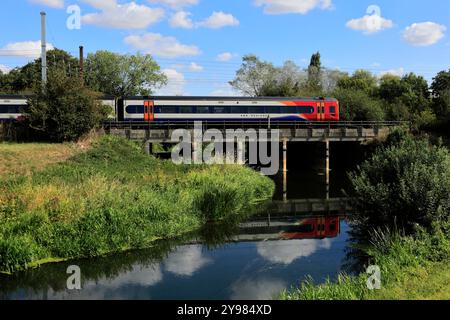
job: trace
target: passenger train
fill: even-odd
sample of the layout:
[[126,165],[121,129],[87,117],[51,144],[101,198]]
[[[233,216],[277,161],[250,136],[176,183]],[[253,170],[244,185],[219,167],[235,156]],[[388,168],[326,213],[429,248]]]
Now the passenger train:
[[[266,97],[262,98],[242,97],[208,97],[155,96],[151,97],[128,97],[117,99],[110,97],[101,97],[101,102],[111,108],[109,120],[121,121],[154,122],[201,121],[259,121],[269,119],[273,121],[339,121],[339,102],[333,98],[278,98]],[[0,95],[0,121],[6,121],[17,120],[22,116],[22,112],[27,108],[27,96]]]

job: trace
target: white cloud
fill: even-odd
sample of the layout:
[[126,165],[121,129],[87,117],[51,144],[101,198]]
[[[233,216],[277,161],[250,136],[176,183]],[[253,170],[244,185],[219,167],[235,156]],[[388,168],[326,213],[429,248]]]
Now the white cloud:
[[183,95],[185,90],[186,81],[183,73],[179,72],[178,71],[174,69],[167,68],[162,70],[162,72],[166,75],[168,80],[167,85],[166,85],[162,88],[158,90],[157,91],[157,95],[162,95],[177,96]]
[[45,5],[53,8],[57,8],[60,9],[64,7],[64,0],[28,0],[32,3]]
[[117,0],[81,0],[84,2],[90,5],[95,8],[99,9],[108,10],[108,9],[111,10],[117,7]]
[[228,26],[235,26],[239,25],[239,20],[235,18],[232,14],[228,14],[221,11],[218,12],[214,11],[211,16],[206,19],[205,20],[198,23],[197,24],[198,27],[203,27],[207,28],[216,29]]
[[382,30],[392,28],[394,25],[393,21],[384,18],[377,14],[373,14],[371,15],[365,15],[364,17],[350,20],[346,24],[347,27],[354,30],[361,31],[365,34],[373,34],[382,31]]
[[267,300],[272,299],[278,295],[282,290],[286,288],[286,284],[284,281],[275,279],[259,279],[257,280],[240,280],[232,284],[231,289],[232,293],[230,298],[233,300]]
[[[22,57],[27,58],[32,58],[34,59],[39,57],[41,53],[41,41],[26,41],[23,42],[10,43],[0,49],[0,56]],[[47,43],[47,50],[54,50],[53,44]]]
[[237,91],[230,85],[227,83],[223,84],[215,84],[214,87],[215,89],[209,93],[209,96],[217,96],[221,97],[236,96],[240,96],[241,94]]
[[191,13],[184,11],[180,11],[178,12],[177,12],[173,15],[172,16],[169,22],[170,26],[174,28],[179,28],[190,29],[194,27],[193,21],[188,17],[192,14]]
[[302,257],[307,257],[315,253],[319,249],[330,249],[331,245],[331,241],[328,239],[319,240],[311,239],[307,239],[303,240],[279,241],[273,241],[259,242],[257,245],[257,251],[260,256],[273,263],[283,264],[287,265],[292,263],[295,260]]
[[164,17],[165,11],[160,8],[151,8],[144,5],[140,5],[133,2],[122,4],[118,4],[114,1],[109,0],[101,3],[99,0],[84,0],[97,8],[101,9],[102,11],[98,13],[92,13],[82,16],[82,22],[86,24],[91,24],[103,27],[122,29],[142,29],[146,28],[150,25],[160,21]]
[[444,37],[447,27],[433,22],[424,22],[422,23],[415,23],[405,29],[403,33],[403,38],[409,43],[415,46],[428,46],[432,45],[436,43]]
[[3,74],[7,74],[8,73],[13,69],[5,65],[1,64],[0,65],[0,70]]
[[287,14],[291,13],[304,14],[316,8],[325,9],[332,9],[332,0],[255,0],[254,2],[256,6],[264,6],[264,13],[269,14]]
[[222,54],[217,55],[216,60],[223,62],[224,62],[228,61],[232,59],[234,55],[232,53],[228,52],[223,52],[225,53],[220,53]]
[[190,245],[188,246],[179,247],[176,251],[169,254],[168,258],[165,261],[165,269],[168,271],[181,276],[191,276],[197,271],[203,267],[211,262],[211,260],[202,256],[202,250],[200,245]]
[[385,75],[392,75],[396,76],[401,77],[405,74],[405,71],[403,67],[399,67],[401,68],[387,70],[383,71],[380,72],[379,75],[381,77]]
[[189,66],[189,70],[195,72],[200,72],[204,70],[204,67],[194,62],[192,62]]
[[199,2],[199,0],[149,0],[150,3],[157,4],[163,4],[171,7],[177,9],[187,6],[197,5]]
[[144,52],[150,54],[161,57],[173,58],[183,56],[194,56],[200,54],[201,52],[199,48],[193,45],[186,45],[179,43],[177,39],[173,37],[165,37],[160,34],[156,33],[146,33],[142,35],[132,35],[125,38],[125,43],[132,46],[136,49]]

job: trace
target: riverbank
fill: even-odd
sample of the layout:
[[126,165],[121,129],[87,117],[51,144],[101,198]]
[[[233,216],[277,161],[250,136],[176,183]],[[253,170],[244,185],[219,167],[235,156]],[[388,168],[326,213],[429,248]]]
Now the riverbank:
[[443,300],[450,299],[450,246],[448,235],[440,231],[439,235],[429,236],[423,234],[415,239],[408,237],[396,237],[390,240],[379,240],[378,247],[374,246],[369,249],[372,258],[371,264],[379,266],[381,270],[381,289],[371,290],[367,289],[367,280],[370,274],[362,273],[357,276],[340,275],[336,281],[330,280],[323,284],[317,285],[309,281],[305,281],[302,286],[282,293],[280,298],[284,300],[366,300],[374,299],[380,300],[409,300],[436,299]]
[[0,196],[0,271],[11,272],[49,262],[74,258],[99,256],[131,249],[148,247],[157,239],[171,238],[199,229],[206,221],[237,218],[272,196],[275,187],[271,180],[248,168],[237,166],[178,166],[169,161],[162,161],[145,155],[137,145],[119,138],[103,137],[87,151],[77,153],[66,161],[29,174],[16,175],[12,178],[8,175],[1,177]]

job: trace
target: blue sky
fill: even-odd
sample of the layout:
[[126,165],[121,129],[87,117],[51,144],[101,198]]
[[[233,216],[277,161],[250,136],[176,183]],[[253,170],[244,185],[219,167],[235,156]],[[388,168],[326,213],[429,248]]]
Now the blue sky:
[[[171,80],[169,86],[159,91],[160,94],[221,95],[233,94],[226,82],[232,79],[241,62],[242,54],[253,53],[278,65],[289,59],[301,66],[306,66],[312,53],[320,50],[324,66],[350,72],[361,67],[377,74],[388,72],[399,74],[412,71],[422,75],[429,80],[439,71],[450,68],[450,40],[448,36],[450,1],[442,0],[195,0],[82,0],[2,0],[0,7],[0,68],[6,70],[24,64],[39,53],[40,25],[40,10],[47,11],[48,43],[76,55],[79,45],[83,45],[87,53],[102,49],[123,53],[152,53]],[[81,29],[70,29],[66,26],[69,15],[66,10],[72,5],[78,5],[81,11]]]

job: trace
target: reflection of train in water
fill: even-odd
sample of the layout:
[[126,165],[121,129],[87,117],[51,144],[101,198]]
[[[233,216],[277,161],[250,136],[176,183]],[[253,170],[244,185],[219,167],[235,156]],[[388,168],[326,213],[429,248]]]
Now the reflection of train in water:
[[340,217],[336,216],[319,216],[299,218],[299,217],[269,217],[267,219],[242,223],[240,224],[239,233],[236,240],[243,241],[279,240],[306,239],[313,239],[336,238],[340,233]]

